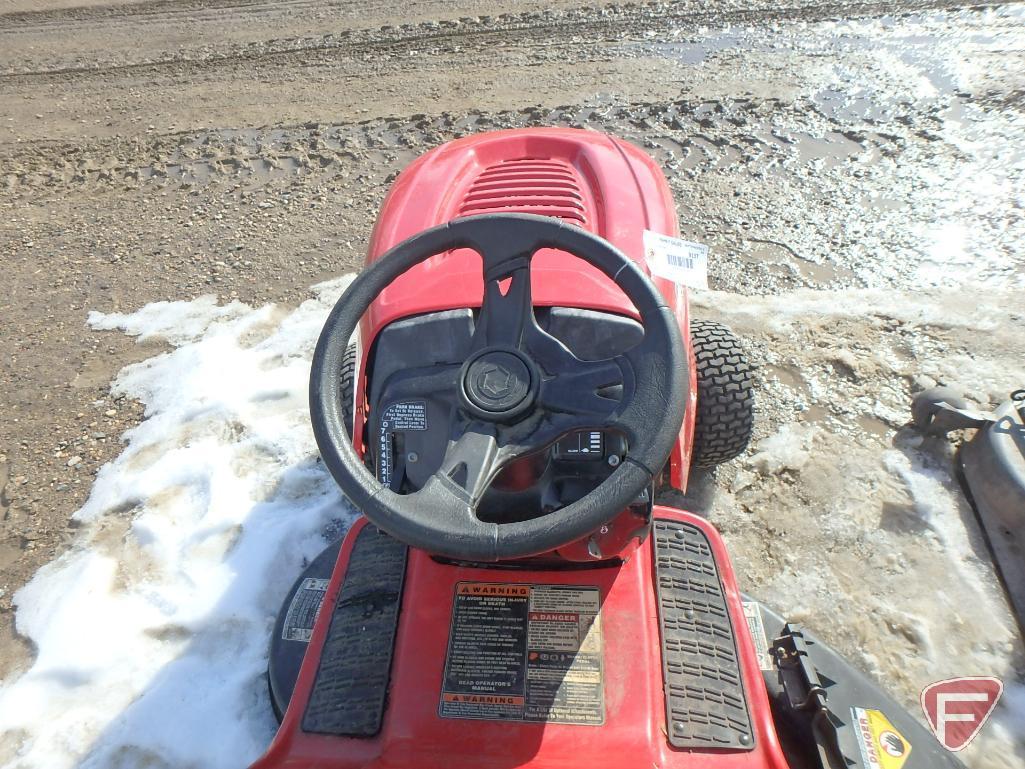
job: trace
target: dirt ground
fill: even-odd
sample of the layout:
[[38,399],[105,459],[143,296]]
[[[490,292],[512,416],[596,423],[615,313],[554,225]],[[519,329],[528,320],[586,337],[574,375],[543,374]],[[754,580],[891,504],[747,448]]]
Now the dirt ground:
[[[763,390],[757,438],[764,439],[795,419],[809,428],[804,446],[842,452],[855,476],[901,442],[909,394],[936,381],[963,385],[983,407],[997,402],[1022,374],[1022,110],[1025,91],[1024,14],[1017,4],[933,1],[751,3],[742,0],[608,3],[417,0],[397,4],[367,0],[138,0],[0,0],[0,282],[4,324],[0,352],[0,679],[24,668],[32,652],[14,633],[12,595],[77,536],[69,516],[84,502],[97,469],[120,452],[120,434],[143,417],[140,405],[111,397],[108,385],[122,367],[162,349],[86,327],[88,311],[133,310],[151,301],[201,296],[296,305],[315,283],[358,268],[376,210],[396,173],[414,156],[450,138],[492,128],[555,124],[611,131],[645,147],[662,163],[674,189],[684,235],[712,245],[711,285],[716,291],[697,301],[698,313],[727,320],[750,339]],[[826,508],[850,490],[830,481],[832,456],[768,470],[751,457],[717,477],[719,516],[748,583],[780,595],[803,526],[825,526],[839,562],[873,557],[852,527],[878,525],[844,507],[845,525],[772,511]],[[764,318],[787,313],[771,298],[800,289],[851,293],[869,318],[805,309],[772,326]],[[909,304],[948,303],[955,289],[961,318],[987,317],[991,326],[907,317]],[[913,617],[891,613],[879,620],[911,656],[921,650]],[[888,511],[883,527],[897,538],[917,532],[910,498]],[[1020,644],[1002,623],[993,651],[1021,676]],[[832,640],[856,650],[879,625],[832,629]],[[806,610],[829,604],[829,592],[816,585]],[[907,545],[915,560],[926,562],[930,546]],[[910,693],[921,670],[899,684]]]

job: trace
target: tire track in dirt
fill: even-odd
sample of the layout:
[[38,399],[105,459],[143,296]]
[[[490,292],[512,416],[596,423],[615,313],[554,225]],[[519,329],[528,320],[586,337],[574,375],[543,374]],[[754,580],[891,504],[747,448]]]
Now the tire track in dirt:
[[444,20],[341,32],[318,37],[295,38],[228,47],[226,51],[211,51],[194,58],[188,53],[164,54],[164,58],[123,64],[7,72],[0,76],[0,85],[35,85],[66,80],[107,80],[113,77],[206,74],[256,63],[292,67],[314,63],[309,57],[316,54],[320,61],[355,59],[365,60],[376,54],[405,57],[415,56],[424,45],[432,45],[442,52],[449,46],[462,45],[485,49],[497,44],[534,44],[542,37],[547,45],[575,43],[619,41],[626,38],[664,33],[681,26],[701,26],[723,24],[761,24],[796,20],[811,22],[842,17],[847,19],[973,8],[986,8],[1009,4],[1014,0],[996,0],[981,4],[950,0],[887,0],[862,2],[809,2],[782,7],[774,4],[738,9],[680,9],[664,3],[630,4],[592,9],[555,10]]
[[[142,140],[106,139],[83,143],[45,141],[0,147],[0,166],[16,169],[0,180],[11,196],[43,202],[51,197],[141,195],[152,198],[187,194],[241,202],[268,195],[307,196],[311,189],[328,189],[362,179],[373,187],[372,197],[418,154],[447,140],[485,130],[554,125],[612,132],[646,149],[665,170],[676,195],[680,219],[699,240],[706,239],[722,252],[742,252],[744,269],[712,277],[739,291],[761,293],[800,286],[865,285],[857,257],[837,259],[838,232],[847,227],[847,217],[903,216],[900,210],[878,212],[867,193],[852,191],[888,176],[891,164],[943,155],[946,146],[902,129],[900,120],[877,124],[840,118],[813,100],[783,101],[771,97],[706,101],[682,99],[663,103],[640,102],[627,105],[595,102],[553,108],[535,107],[506,111],[426,114],[352,122],[207,130],[152,136]],[[789,215],[777,213],[764,233],[748,232],[744,211],[765,207],[773,194],[844,202],[830,208],[820,232],[804,232],[795,241]],[[802,189],[775,189],[780,168],[803,179]],[[914,125],[942,122],[941,106],[917,110]],[[911,252],[894,227],[880,253]],[[703,189],[710,185],[717,191],[711,198]],[[911,190],[891,193],[901,199]]]
[[[200,188],[225,182],[253,188],[273,180],[295,180],[320,174],[331,174],[372,154],[383,163],[409,162],[421,148],[448,138],[491,129],[550,125],[607,130],[643,145],[668,168],[689,174],[734,165],[760,165],[790,154],[800,163],[812,162],[823,148],[838,156],[851,157],[869,153],[890,155],[899,151],[900,138],[885,132],[852,132],[821,114],[814,103],[784,104],[776,100],[738,98],[727,103],[681,100],[657,104],[642,102],[617,106],[599,104],[483,113],[424,115],[349,123],[321,124],[191,132],[150,137],[145,142],[110,139],[88,143],[48,142],[0,146],[1,165],[15,170],[0,179],[5,187],[39,191],[67,189],[128,189],[147,186]],[[764,123],[764,114],[785,114],[792,124],[804,126],[781,140]],[[747,134],[736,136],[736,123],[751,126]]]
[[[62,9],[49,9],[11,12],[0,14],[0,31],[17,30],[35,30],[75,23],[77,28],[84,24],[117,21],[133,25],[151,20],[172,21],[177,18],[187,18],[199,13],[209,12],[219,14],[224,12],[243,11],[253,14],[276,12],[299,7],[325,7],[323,0],[277,0],[273,2],[266,0],[156,0],[151,2],[74,7]],[[383,3],[360,3],[364,6],[379,6]],[[334,2],[326,5],[339,6],[346,4]]]
[[[332,16],[344,19],[364,20],[371,15],[391,16],[394,9],[393,4],[384,1],[340,2],[336,0],[280,0],[276,2],[261,0],[160,0],[154,2],[0,14],[0,36],[58,31],[70,25],[78,32],[125,27],[134,30],[147,25],[213,21],[222,22],[229,19],[267,21],[266,17],[291,17],[297,12],[314,11],[321,17]],[[465,14],[465,10],[453,11],[451,6],[439,0],[419,0],[405,4],[406,17],[420,13],[433,12],[442,17],[456,12]]]

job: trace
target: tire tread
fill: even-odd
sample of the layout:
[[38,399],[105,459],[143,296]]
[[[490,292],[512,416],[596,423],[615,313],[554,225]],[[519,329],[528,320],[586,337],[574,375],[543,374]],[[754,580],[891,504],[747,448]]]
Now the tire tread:
[[697,408],[692,463],[695,467],[708,468],[730,461],[744,452],[750,440],[754,422],[754,400],[752,371],[738,339],[728,328],[714,321],[690,319],[690,329],[696,362],[697,386]]
[[348,435],[351,439],[353,432],[354,415],[353,410],[355,398],[355,387],[357,362],[357,348],[355,343],[351,342],[347,347],[343,358],[342,369],[340,377],[340,387],[342,395],[342,403],[343,419]]

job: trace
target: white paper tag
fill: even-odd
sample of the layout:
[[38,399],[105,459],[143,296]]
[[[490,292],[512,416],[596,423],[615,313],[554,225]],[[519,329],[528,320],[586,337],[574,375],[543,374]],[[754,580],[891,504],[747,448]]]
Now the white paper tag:
[[646,260],[653,274],[690,288],[707,289],[707,259],[709,250],[709,246],[657,233],[649,230],[643,230],[643,243]]

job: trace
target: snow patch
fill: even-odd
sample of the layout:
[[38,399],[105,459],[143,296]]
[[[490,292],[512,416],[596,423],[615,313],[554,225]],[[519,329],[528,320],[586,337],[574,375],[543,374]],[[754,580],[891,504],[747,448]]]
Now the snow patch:
[[775,331],[786,331],[810,316],[820,321],[830,318],[869,318],[876,316],[919,326],[930,326],[936,328],[963,328],[988,333],[1007,327],[1008,323],[1025,319],[1020,310],[1015,310],[1017,293],[1011,290],[962,288],[955,289],[935,288],[913,294],[895,289],[846,289],[840,292],[803,288],[781,295],[744,296],[723,291],[701,291],[692,293],[692,301],[696,306],[712,308],[731,316],[745,316],[756,318]]
[[1018,750],[1002,754],[996,751],[984,756],[979,763],[979,769],[1003,769],[1007,767],[1017,766],[1014,756],[1025,757],[1025,746],[1021,741],[1025,731],[1025,683],[1004,681],[1003,694],[991,719],[980,736],[984,738],[986,729],[994,733],[988,742],[1009,745],[1018,745]]
[[821,431],[818,427],[806,424],[790,423],[782,426],[776,433],[761,441],[758,445],[756,453],[749,458],[748,464],[763,475],[774,475],[787,470],[798,472],[806,465],[810,458],[812,445],[816,436]]
[[101,313],[93,310],[88,316],[88,325],[97,330],[121,330],[144,341],[159,338],[177,345],[199,338],[211,324],[221,321],[229,321],[250,313],[251,308],[237,300],[225,305],[219,305],[215,296],[207,295],[190,301],[163,301],[152,303],[132,313]]
[[973,517],[969,524],[963,519],[973,515],[947,470],[931,466],[922,454],[916,451],[889,450],[883,454],[884,467],[903,481],[911,497],[916,513],[935,535],[945,556],[957,571],[965,587],[974,591],[977,600],[983,605],[989,604],[993,617],[1002,612],[1004,607],[993,603],[992,596],[1000,594],[994,583],[993,570],[988,553],[981,541],[973,543],[968,532],[977,528]]
[[125,433],[126,450],[99,472],[87,503],[73,516],[84,525],[75,545],[63,556],[43,568],[15,597],[17,630],[38,648],[33,667],[0,690],[0,718],[13,767],[203,766],[213,768],[246,766],[267,747],[276,727],[265,688],[267,645],[280,602],[299,571],[356,517],[317,458],[308,413],[307,390],[311,355],[325,318],[350,278],[315,286],[315,296],[291,312],[272,305],[256,308],[237,302],[220,306],[213,297],[149,305],[132,314],[90,313],[89,322],[96,329],[120,329],[141,339],[162,338],[174,346],[171,351],[123,369],[112,389],[145,404],[147,420]]

